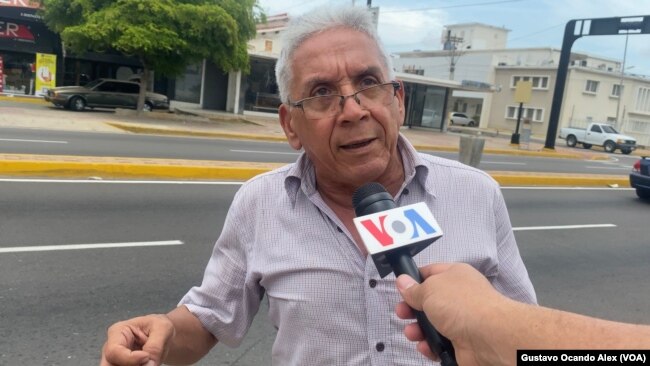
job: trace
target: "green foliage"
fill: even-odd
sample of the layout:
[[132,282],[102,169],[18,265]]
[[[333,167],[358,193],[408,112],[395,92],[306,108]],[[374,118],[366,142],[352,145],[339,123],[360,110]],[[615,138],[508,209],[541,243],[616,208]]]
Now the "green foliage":
[[43,17],[49,28],[60,34],[66,46],[75,53],[90,51],[101,52],[113,50],[139,58],[146,68],[171,76],[181,73],[187,65],[207,58],[226,71],[240,69],[248,71],[249,63],[246,42],[256,35],[255,23],[258,18],[263,17],[255,0],[44,0]]

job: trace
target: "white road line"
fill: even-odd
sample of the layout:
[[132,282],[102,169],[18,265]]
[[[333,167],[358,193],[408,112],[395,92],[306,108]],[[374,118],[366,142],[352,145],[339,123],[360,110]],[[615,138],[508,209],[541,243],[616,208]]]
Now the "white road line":
[[0,139],[0,141],[17,142],[29,142],[42,143],[61,144],[66,144],[69,142],[65,141],[57,141],[41,140],[37,140],[19,139]]
[[547,230],[555,230],[574,229],[595,228],[616,227],[616,224],[590,224],[586,225],[573,225],[551,226],[541,226],[519,227],[514,227],[512,231],[524,231]]
[[600,191],[601,190],[618,191],[625,190],[629,191],[630,190],[634,190],[634,188],[622,188],[600,187],[565,187],[543,186],[530,187],[524,186],[512,186],[508,187],[500,187],[501,190],[577,190],[592,191],[596,190]]
[[298,152],[281,152],[265,151],[245,150],[229,150],[232,152],[252,153],[265,154],[271,154],[290,155],[299,155],[302,153]]
[[631,168],[629,167],[616,167],[598,166],[585,166],[586,169],[601,169],[620,170],[624,170],[631,171]]
[[149,181],[135,180],[131,181],[127,180],[122,181],[120,180],[103,180],[99,179],[75,180],[69,179],[71,180],[37,179],[16,179],[2,178],[0,182],[9,182],[32,183],[63,183],[86,184],[165,184],[188,185],[243,185],[243,182],[231,181]]
[[0,253],[36,252],[50,251],[71,250],[91,249],[110,248],[141,247],[158,246],[184,245],[184,242],[177,240],[172,240],[170,241],[137,242],[113,243],[83,244],[58,245],[38,246],[3,247],[0,247]]
[[526,163],[510,162],[501,162],[485,161],[481,161],[481,164],[493,164],[510,165],[527,165]]

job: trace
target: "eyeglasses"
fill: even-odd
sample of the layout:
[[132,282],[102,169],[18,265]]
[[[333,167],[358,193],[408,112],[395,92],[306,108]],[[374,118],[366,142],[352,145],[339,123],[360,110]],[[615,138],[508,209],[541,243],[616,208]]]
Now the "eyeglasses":
[[367,88],[362,89],[350,95],[345,95],[335,94],[310,97],[299,100],[295,102],[289,102],[289,106],[300,107],[303,111],[307,119],[319,119],[332,117],[340,113],[347,98],[352,97],[362,107],[366,109],[371,109],[378,106],[391,104],[396,93],[400,88],[400,82],[392,81],[387,83],[375,85]]

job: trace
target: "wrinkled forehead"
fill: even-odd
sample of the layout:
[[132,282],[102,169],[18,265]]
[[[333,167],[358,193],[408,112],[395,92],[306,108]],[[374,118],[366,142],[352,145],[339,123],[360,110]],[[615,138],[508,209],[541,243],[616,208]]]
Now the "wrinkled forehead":
[[363,73],[371,73],[384,79],[388,78],[388,67],[379,46],[373,38],[365,33],[348,27],[337,27],[314,33],[304,39],[291,55],[291,67],[295,79],[311,78],[315,75],[320,75],[325,78],[327,74],[335,74],[329,78],[351,76]]

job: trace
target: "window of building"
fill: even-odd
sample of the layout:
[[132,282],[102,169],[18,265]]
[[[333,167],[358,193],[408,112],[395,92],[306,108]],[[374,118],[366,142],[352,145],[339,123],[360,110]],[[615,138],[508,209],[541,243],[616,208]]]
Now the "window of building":
[[598,90],[599,85],[599,81],[591,80],[587,80],[585,85],[585,89],[584,91],[585,93],[596,94]]
[[511,87],[514,89],[519,81],[531,81],[533,89],[544,90],[548,89],[548,76],[512,76],[512,83]]
[[270,52],[272,51],[273,46],[273,42],[270,40],[265,40],[265,51]]
[[201,86],[203,69],[203,63],[199,61],[199,63],[188,65],[184,74],[176,78],[175,83],[175,100],[183,102],[193,103],[197,104],[200,103]]
[[614,84],[612,88],[611,97],[615,97],[617,98],[621,96],[623,85],[619,84]]
[[[524,119],[528,119],[534,122],[543,122],[544,114],[544,108],[523,108],[521,118]],[[506,106],[506,119],[518,119],[518,114],[519,106]]]
[[636,111],[650,113],[650,88],[644,87],[639,87],[636,97],[635,107]]
[[33,70],[35,63],[35,55],[31,54],[17,53],[0,53],[0,57],[2,57],[3,61],[4,92],[14,94],[33,94],[34,92],[35,75]]

